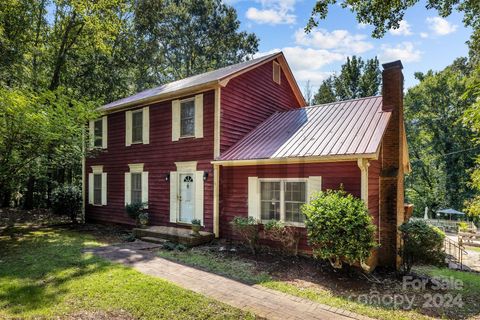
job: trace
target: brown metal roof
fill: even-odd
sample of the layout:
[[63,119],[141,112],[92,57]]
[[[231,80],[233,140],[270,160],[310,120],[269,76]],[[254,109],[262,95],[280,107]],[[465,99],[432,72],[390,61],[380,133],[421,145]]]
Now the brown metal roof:
[[302,108],[284,112],[278,112],[274,114],[228,150],[222,154],[219,160],[225,161],[238,160],[273,159],[308,157],[346,156],[372,154],[376,153],[389,120],[391,112],[382,111],[382,96],[376,96],[321,105]]
[[[284,61],[283,52],[279,52],[246,61],[215,70],[207,72],[169,83],[150,89],[134,94],[134,95],[111,102],[101,107],[100,110],[105,111],[110,111],[114,109],[136,105],[140,103],[148,103],[153,100],[157,100],[175,93],[181,91],[198,88],[200,86],[213,85],[218,83],[222,80],[236,75],[243,71],[256,66],[273,59],[278,58]],[[285,72],[292,73],[285,62],[286,68]],[[295,82],[295,88],[299,93],[300,90]],[[303,101],[303,97],[299,94]]]

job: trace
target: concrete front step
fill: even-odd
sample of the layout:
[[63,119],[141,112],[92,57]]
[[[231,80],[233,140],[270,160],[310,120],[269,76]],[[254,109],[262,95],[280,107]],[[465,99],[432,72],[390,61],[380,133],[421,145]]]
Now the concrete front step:
[[209,232],[200,231],[199,235],[194,235],[190,229],[173,227],[161,226],[152,226],[145,228],[134,228],[133,232],[136,238],[154,238],[161,239],[173,242],[182,244],[190,247],[199,245],[207,243],[214,239],[214,234]]
[[141,237],[140,240],[147,242],[159,244],[163,244],[167,242],[168,242],[168,240],[160,238],[154,237]]

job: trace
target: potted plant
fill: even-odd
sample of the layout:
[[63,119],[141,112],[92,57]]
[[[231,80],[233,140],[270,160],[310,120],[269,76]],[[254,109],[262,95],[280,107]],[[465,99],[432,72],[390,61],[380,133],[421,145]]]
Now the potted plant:
[[147,212],[144,212],[145,208],[147,207],[148,203],[144,202],[138,202],[134,203],[128,204],[124,207],[126,212],[129,217],[135,220],[137,226],[144,227],[148,224],[149,217]]
[[192,231],[194,235],[199,235],[199,233],[201,226],[201,220],[199,219],[194,219],[192,220],[191,221],[192,226],[191,224]]

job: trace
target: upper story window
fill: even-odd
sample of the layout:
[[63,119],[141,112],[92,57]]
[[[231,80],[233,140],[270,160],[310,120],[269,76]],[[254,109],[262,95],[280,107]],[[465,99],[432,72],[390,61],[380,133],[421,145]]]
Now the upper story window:
[[203,94],[199,94],[194,97],[182,100],[176,100],[172,101],[172,141],[177,141],[183,138],[203,138]]
[[149,107],[145,107],[132,111],[125,111],[126,121],[126,137],[125,135],[126,142],[126,146],[130,146],[132,144],[149,144]]
[[278,84],[281,84],[281,71],[280,64],[274,61],[273,62],[273,81]]
[[89,124],[90,138],[90,147],[93,148],[107,148],[107,116],[103,116],[102,118],[94,120],[91,120]]
[[180,103],[181,112],[180,125],[180,137],[189,137],[195,135],[195,100],[188,100]]
[[143,110],[137,110],[139,111],[132,112],[132,143],[142,143],[143,141]]

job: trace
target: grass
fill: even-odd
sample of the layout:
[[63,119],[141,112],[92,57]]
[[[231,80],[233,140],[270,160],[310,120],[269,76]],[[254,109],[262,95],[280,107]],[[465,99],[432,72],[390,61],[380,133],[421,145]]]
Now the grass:
[[480,252],[480,247],[468,246],[466,246],[466,250],[477,251],[475,252]]
[[422,309],[423,302],[422,298],[425,292],[400,291],[392,288],[390,292],[381,291],[379,295],[397,293],[408,293],[410,298],[415,294],[415,304],[412,310],[393,309],[391,306],[367,304],[358,299],[359,295],[371,293],[351,290],[352,298],[346,294],[341,294],[336,289],[330,290],[320,286],[307,286],[295,281],[286,281],[274,277],[264,272],[260,273],[255,269],[255,264],[250,260],[237,258],[231,255],[224,255],[198,250],[189,250],[185,251],[159,251],[159,256],[219,274],[248,283],[260,285],[271,289],[331,306],[344,309],[373,318],[399,320],[406,319],[431,319],[430,315],[449,318],[466,318],[480,313],[477,303],[469,303],[469,299],[476,300],[480,295],[480,275],[438,268],[419,268],[414,271],[434,276],[452,277],[462,280],[465,288],[461,292],[466,302],[462,308],[439,310]]
[[46,228],[37,230],[28,229],[16,230],[16,240],[9,237],[0,237],[0,313],[0,319],[37,318],[49,318],[60,317],[81,312],[94,312],[99,311],[127,313],[130,318],[155,319],[225,319],[254,318],[250,314],[181,288],[163,280],[145,275],[125,266],[111,263],[91,255],[82,253],[83,248],[102,245],[89,235]]
[[159,251],[158,254],[161,257],[186,264],[191,266],[198,267],[207,271],[222,275],[245,283],[252,284],[260,283],[273,280],[266,272],[255,272],[253,264],[234,257],[225,258],[215,254],[204,251],[200,252],[195,250],[181,251]]

